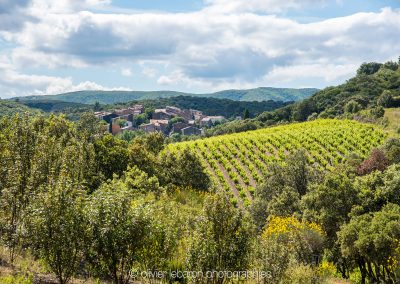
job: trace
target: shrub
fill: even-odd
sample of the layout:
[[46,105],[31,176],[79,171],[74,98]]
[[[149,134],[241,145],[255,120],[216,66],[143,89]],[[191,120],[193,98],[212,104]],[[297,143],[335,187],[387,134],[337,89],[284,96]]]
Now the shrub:
[[369,157],[358,167],[357,172],[360,175],[366,175],[376,170],[383,171],[386,169],[389,164],[388,160],[382,150],[376,149],[374,149]]

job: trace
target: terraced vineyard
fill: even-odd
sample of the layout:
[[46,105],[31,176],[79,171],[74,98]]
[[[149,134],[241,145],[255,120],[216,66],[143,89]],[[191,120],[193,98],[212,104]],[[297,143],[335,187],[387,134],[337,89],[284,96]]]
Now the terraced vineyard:
[[299,123],[228,135],[213,137],[201,140],[171,144],[166,150],[177,153],[187,147],[198,155],[216,187],[223,188],[231,194],[232,201],[246,205],[251,202],[256,185],[262,182],[263,178],[268,172],[269,164],[274,163],[283,163],[287,154],[301,148],[306,149],[309,155],[309,163],[316,167],[329,170],[342,161],[344,157],[353,152],[365,157],[371,150],[384,142],[386,134],[371,125],[347,120],[317,120],[311,122]]

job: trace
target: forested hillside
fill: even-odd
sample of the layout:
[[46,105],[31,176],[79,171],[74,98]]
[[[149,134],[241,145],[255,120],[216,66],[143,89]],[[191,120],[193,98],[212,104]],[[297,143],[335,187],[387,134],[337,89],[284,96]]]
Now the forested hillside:
[[246,110],[247,110],[250,117],[255,117],[261,113],[274,110],[289,104],[292,102],[272,101],[264,101],[258,102],[254,101],[250,102],[246,101],[236,101],[229,99],[206,98],[183,96],[177,96],[177,97],[154,99],[156,100],[150,100],[132,101],[127,104],[111,105],[104,106],[107,110],[121,106],[128,106],[134,104],[141,104],[148,108],[163,108],[166,106],[175,106],[184,109],[193,109],[202,111],[206,115],[221,115],[227,118],[233,118],[237,116],[243,116]]
[[[162,98],[147,100],[128,101],[128,103],[124,103],[104,105],[97,103],[92,105],[54,100],[45,98],[40,98],[33,99],[23,98],[19,99],[19,103],[23,105],[50,113],[63,113],[73,118],[77,119],[80,113],[90,111],[107,110],[112,111],[118,108],[128,107],[134,104],[141,104],[147,109],[164,108],[167,106],[173,106],[185,109],[194,109],[202,111],[206,115],[221,115],[227,118],[234,118],[238,116],[243,116],[246,111],[249,116],[253,118],[266,111],[271,111],[282,107],[288,105],[293,102],[271,101],[263,101],[259,102],[253,101],[236,101],[228,99],[221,99],[204,97],[176,96],[178,97]],[[11,105],[15,101],[8,101]]]
[[364,64],[360,66],[355,77],[350,79],[343,84],[333,87],[328,87],[318,92],[309,98],[281,108],[274,111],[262,113],[255,119],[242,122],[234,122],[223,125],[214,129],[208,133],[209,136],[257,129],[284,122],[298,122],[320,118],[343,118],[356,119],[361,121],[370,122],[378,120],[384,116],[384,108],[395,107],[400,107],[400,72],[399,63],[390,61],[383,64],[373,62]]
[[0,100],[0,117],[5,116],[11,116],[17,114],[31,113],[32,114],[38,114],[41,112],[37,109],[35,109],[25,106],[25,105],[18,102],[11,101],[5,100]]
[[194,97],[227,99],[239,101],[266,101],[270,100],[287,102],[292,101],[298,101],[311,96],[319,90],[310,88],[306,89],[272,88],[256,88],[258,89],[240,90],[230,90],[214,93],[200,94],[166,91],[83,91],[56,95],[40,96],[30,96],[23,98],[28,100],[37,99],[46,99],[87,104],[93,104],[98,102],[102,104],[110,104],[127,102],[137,100],[145,100],[161,98],[168,98],[180,96],[190,96]]

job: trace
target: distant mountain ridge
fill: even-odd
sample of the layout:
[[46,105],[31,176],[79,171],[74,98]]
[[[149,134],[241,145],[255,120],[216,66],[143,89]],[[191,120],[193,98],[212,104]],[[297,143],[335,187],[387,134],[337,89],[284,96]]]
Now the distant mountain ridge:
[[205,94],[198,94],[170,91],[80,91],[55,95],[33,96],[24,97],[21,99],[38,100],[55,100],[74,103],[91,104],[98,102],[102,104],[106,104],[123,103],[136,100],[144,100],[162,98],[168,98],[180,96],[205,97],[224,99],[229,99],[237,101],[266,101],[270,100],[287,102],[292,101],[298,101],[309,97],[316,93],[319,90],[314,88],[304,88],[300,89],[284,88],[260,87],[260,88],[244,90],[226,90],[218,92]]

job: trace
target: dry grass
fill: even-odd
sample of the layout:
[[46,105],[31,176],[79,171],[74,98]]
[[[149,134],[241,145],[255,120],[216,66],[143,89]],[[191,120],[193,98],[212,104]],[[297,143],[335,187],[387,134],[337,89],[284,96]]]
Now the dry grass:
[[[26,284],[35,283],[50,284],[54,284],[58,283],[58,282],[54,274],[50,273],[48,269],[41,262],[36,260],[27,252],[17,256],[11,265],[8,252],[4,247],[0,246],[0,283]],[[74,279],[69,283],[74,284],[91,284],[100,283],[92,279]]]
[[395,131],[397,131],[400,127],[400,108],[387,108],[389,109],[385,109],[385,116],[389,121],[389,128]]

